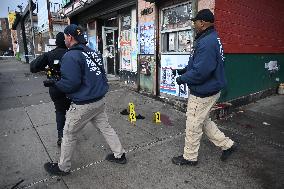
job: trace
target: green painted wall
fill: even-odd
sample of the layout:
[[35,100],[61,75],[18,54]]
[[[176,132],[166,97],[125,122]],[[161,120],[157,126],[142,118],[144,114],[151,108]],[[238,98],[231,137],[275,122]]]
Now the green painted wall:
[[[223,91],[221,96],[220,101],[226,101],[234,99],[239,97],[244,96],[273,87],[280,85],[278,84],[284,82],[284,54],[225,54],[225,67],[228,84],[226,88]],[[275,73],[271,73],[265,68],[265,64],[272,60],[276,60],[280,66],[280,70]],[[279,77],[279,82],[275,80]]]
[[[155,91],[155,87],[156,69],[156,61],[153,55],[140,55],[146,57],[148,57],[147,58],[143,60],[143,61],[148,63],[150,71],[150,74],[148,75],[140,74],[140,89],[148,93],[150,93],[154,95]],[[140,70],[142,69],[141,66],[141,59],[139,59],[139,62]]]
[[151,76],[140,75],[140,89],[146,92],[153,94],[153,77]]

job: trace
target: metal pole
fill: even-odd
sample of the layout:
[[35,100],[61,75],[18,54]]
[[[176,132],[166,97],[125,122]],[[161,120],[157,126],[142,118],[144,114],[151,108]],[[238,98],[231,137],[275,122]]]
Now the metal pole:
[[34,32],[33,17],[32,2],[32,0],[29,0],[29,10],[30,14],[31,26],[32,40],[33,50],[33,54],[34,58],[36,53],[35,52],[35,45]]
[[50,10],[50,4],[49,0],[46,0],[47,4],[48,15],[48,19],[49,23],[48,21],[49,27],[49,35],[50,39],[53,39],[54,38],[53,31],[53,27],[52,18]]

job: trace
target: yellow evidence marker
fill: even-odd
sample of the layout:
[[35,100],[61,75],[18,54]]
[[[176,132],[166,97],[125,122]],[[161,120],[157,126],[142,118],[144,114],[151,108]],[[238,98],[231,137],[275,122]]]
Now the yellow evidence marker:
[[154,124],[155,123],[161,123],[161,116],[160,112],[154,112],[153,117]]
[[135,111],[133,111],[129,113],[129,120],[131,123],[136,122],[136,115]]
[[134,112],[135,112],[135,107],[134,103],[130,102],[132,103],[129,103],[128,110],[129,108],[129,113]]
[[135,107],[134,103],[130,102],[132,103],[129,103],[129,108],[128,106],[129,112],[129,120],[131,123],[136,122],[136,118]]

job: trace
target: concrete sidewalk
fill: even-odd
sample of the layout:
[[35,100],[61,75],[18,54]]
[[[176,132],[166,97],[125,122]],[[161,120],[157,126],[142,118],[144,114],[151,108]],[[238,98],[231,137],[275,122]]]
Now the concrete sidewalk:
[[[26,188],[46,188],[91,189],[95,188],[102,189],[114,189],[129,188],[138,189],[153,188],[157,189],[190,188],[265,188],[269,189],[284,188],[284,115],[284,96],[275,95],[244,107],[222,120],[217,121],[221,129],[229,136],[240,144],[240,150],[225,163],[220,161],[221,150],[216,148],[204,135],[201,143],[199,157],[199,164],[195,167],[182,167],[171,164],[171,158],[182,153],[184,144],[185,114],[176,110],[169,105],[121,87],[114,81],[110,83],[111,88],[106,98],[108,105],[107,109],[111,124],[118,134],[127,152],[128,163],[124,165],[113,164],[103,160],[110,150],[100,133],[90,125],[87,125],[80,135],[72,163],[72,174],[64,177],[51,177],[44,171],[43,164],[48,161],[57,161],[61,150],[56,146],[57,134],[55,120],[54,106],[49,97],[48,89],[42,86],[42,82],[45,78],[42,74],[29,74],[29,65],[20,63],[13,59],[0,60],[0,172],[0,188]],[[129,102],[134,102],[137,114],[144,115],[145,119],[137,121],[135,126],[129,122],[127,117],[118,113],[126,108]],[[163,118],[163,123],[159,125],[152,123],[152,114],[156,111],[160,111]]]

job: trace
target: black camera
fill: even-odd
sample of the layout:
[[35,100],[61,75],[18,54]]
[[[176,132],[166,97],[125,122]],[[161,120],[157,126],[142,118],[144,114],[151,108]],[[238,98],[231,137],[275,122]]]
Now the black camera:
[[57,62],[55,60],[53,65],[47,67],[45,71],[46,71],[47,79],[48,80],[43,81],[44,85],[44,86],[48,87],[53,86],[56,81],[60,80],[61,75],[60,70],[60,64]]

